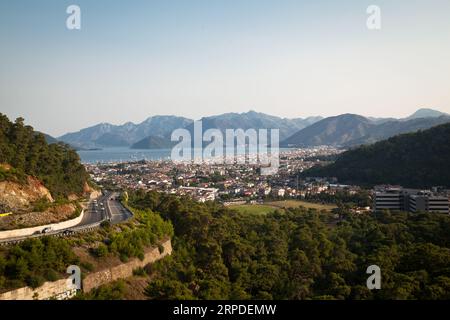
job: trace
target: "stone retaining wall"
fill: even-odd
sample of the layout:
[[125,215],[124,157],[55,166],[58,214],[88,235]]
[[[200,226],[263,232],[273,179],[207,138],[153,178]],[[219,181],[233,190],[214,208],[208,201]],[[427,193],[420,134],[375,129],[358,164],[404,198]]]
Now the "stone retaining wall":
[[144,258],[142,261],[136,258],[134,258],[128,262],[123,264],[106,269],[98,272],[92,273],[88,275],[83,279],[82,283],[83,291],[88,292],[95,288],[119,279],[127,278],[133,275],[133,270],[144,267],[161,259],[168,255],[171,255],[172,251],[171,241],[170,239],[160,244],[164,249],[161,254],[158,247],[152,249],[145,253]]
[[44,300],[53,298],[61,300],[66,299],[73,297],[76,293],[76,289],[73,288],[72,281],[69,279],[62,279],[57,281],[51,282],[46,282],[41,286],[35,289],[28,287],[21,288],[1,294],[0,295],[0,300]]
[[[113,267],[89,274],[82,280],[82,288],[83,292],[88,292],[93,289],[119,279],[127,278],[133,275],[134,269],[142,268],[163,258],[168,255],[171,255],[172,251],[171,241],[170,239],[160,244],[164,249],[161,254],[158,247],[150,249],[146,252],[142,261],[136,258],[133,259],[128,262]],[[70,279],[63,279],[53,282],[46,282],[41,286],[35,289],[28,287],[21,288],[0,294],[0,300],[38,300],[53,299],[64,300],[75,296],[76,292]]]

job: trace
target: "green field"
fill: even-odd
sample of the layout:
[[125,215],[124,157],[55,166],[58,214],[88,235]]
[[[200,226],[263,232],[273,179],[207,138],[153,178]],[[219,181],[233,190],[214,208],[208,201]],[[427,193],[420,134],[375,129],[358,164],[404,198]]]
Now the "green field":
[[274,211],[279,208],[269,205],[258,205],[254,204],[256,205],[238,205],[230,206],[229,208],[237,211],[241,213],[252,214],[256,214],[265,215]]
[[263,204],[257,204],[253,205],[249,204],[239,205],[234,205],[230,206],[230,208],[242,213],[251,214],[260,214],[264,215],[272,212],[276,210],[282,210],[286,208],[293,208],[304,207],[308,209],[324,210],[329,211],[337,207],[334,205],[324,204],[308,202],[297,200],[286,200],[284,201],[277,201],[267,202]]
[[268,202],[264,204],[270,206],[277,208],[297,208],[301,206],[310,209],[323,210],[330,211],[333,209],[338,208],[334,205],[326,204],[315,203],[297,200],[287,200],[283,201],[278,201]]

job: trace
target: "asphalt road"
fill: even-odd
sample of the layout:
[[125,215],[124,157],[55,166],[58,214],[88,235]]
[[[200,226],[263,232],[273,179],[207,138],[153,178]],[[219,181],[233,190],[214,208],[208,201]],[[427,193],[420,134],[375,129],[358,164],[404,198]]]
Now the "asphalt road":
[[89,201],[88,207],[85,211],[82,221],[77,225],[71,228],[51,232],[44,234],[35,234],[23,237],[6,239],[1,240],[0,243],[8,243],[19,242],[29,238],[34,238],[42,236],[46,236],[70,233],[84,227],[88,227],[92,225],[97,224],[103,221],[109,221],[114,224],[116,224],[127,220],[132,217],[132,214],[118,201],[119,193],[113,192],[106,192],[97,199]]
[[82,221],[75,227],[83,226],[91,224],[102,221],[105,215],[100,208],[99,204],[104,195],[97,200],[89,202],[88,207],[85,211]]
[[108,197],[107,197],[105,205],[107,214],[108,214],[110,219],[111,223],[115,224],[128,220],[132,216],[131,214],[120,202],[116,200],[119,196],[119,194],[117,193],[113,193]]
[[96,200],[90,202],[88,208],[85,212],[83,219],[80,224],[75,227],[83,226],[107,220],[114,224],[116,224],[127,220],[133,216],[118,200],[120,194],[116,192],[105,192],[105,194],[100,197]]

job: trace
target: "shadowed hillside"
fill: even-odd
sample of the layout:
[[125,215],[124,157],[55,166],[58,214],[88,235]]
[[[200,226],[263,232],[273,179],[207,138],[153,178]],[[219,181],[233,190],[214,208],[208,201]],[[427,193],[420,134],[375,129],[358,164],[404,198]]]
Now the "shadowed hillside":
[[304,172],[305,176],[330,176],[337,177],[340,182],[368,185],[385,184],[398,184],[408,187],[413,187],[450,186],[450,124],[445,124],[427,130],[409,134],[400,135],[369,146],[365,146],[346,152],[339,156],[336,162],[325,167],[316,167]]

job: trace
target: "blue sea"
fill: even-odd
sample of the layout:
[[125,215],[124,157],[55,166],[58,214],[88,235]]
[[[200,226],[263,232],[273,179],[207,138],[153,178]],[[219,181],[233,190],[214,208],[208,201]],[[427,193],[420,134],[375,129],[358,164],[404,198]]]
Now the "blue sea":
[[170,160],[171,150],[172,149],[138,150],[132,149],[125,147],[119,148],[107,148],[99,150],[89,150],[77,151],[81,159],[82,163],[92,164],[95,163],[126,162],[132,161],[147,160]]
[[[140,150],[132,149],[125,147],[118,148],[106,148],[99,150],[93,150],[77,151],[81,159],[82,163],[89,164],[100,163],[123,162],[137,161],[144,160],[170,160],[171,154],[171,149]],[[287,150],[282,148],[280,151]]]

